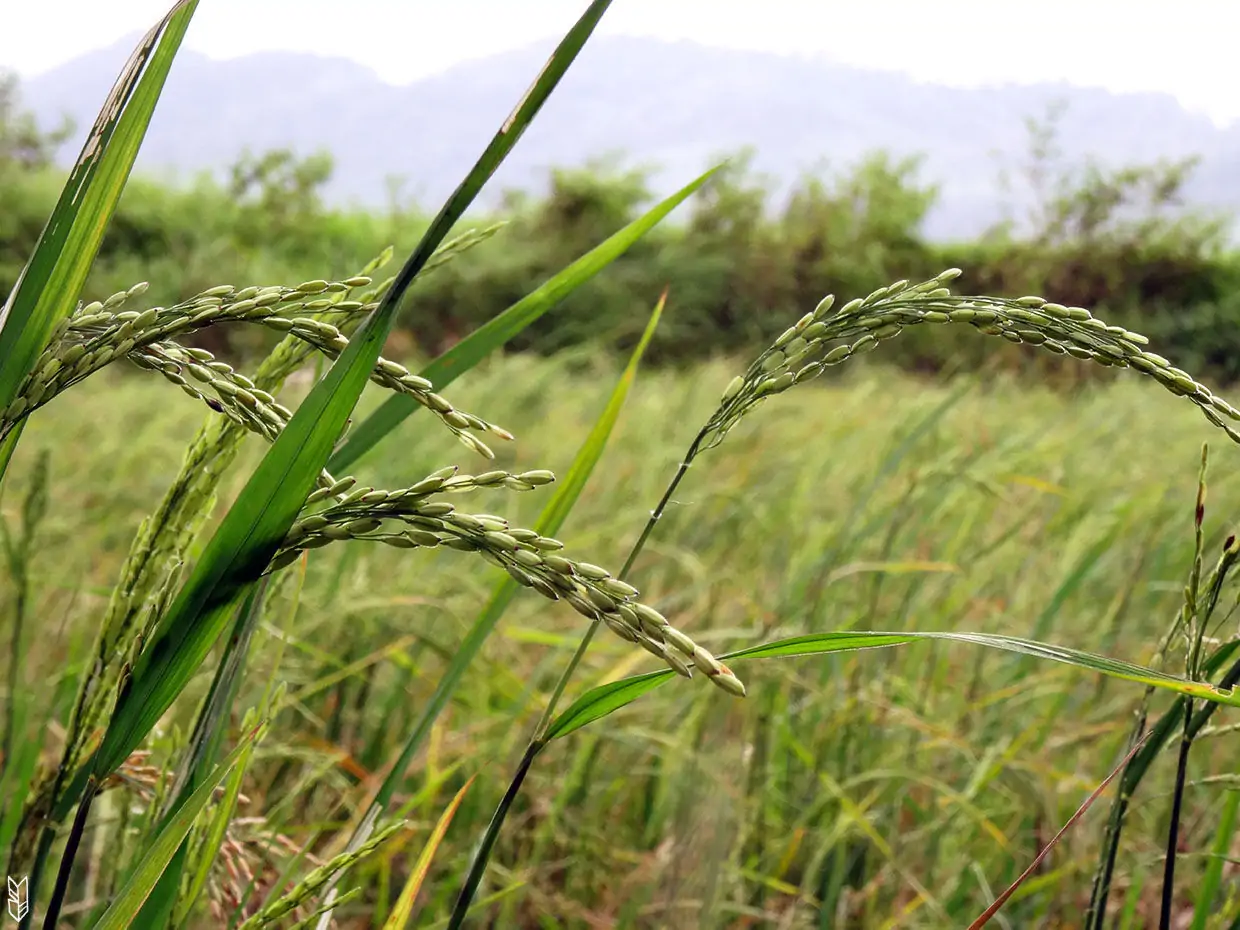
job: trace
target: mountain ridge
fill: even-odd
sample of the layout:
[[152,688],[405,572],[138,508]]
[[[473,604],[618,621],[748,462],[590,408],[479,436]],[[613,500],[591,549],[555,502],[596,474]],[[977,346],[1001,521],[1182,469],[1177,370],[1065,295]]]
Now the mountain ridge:
[[[1067,101],[1058,141],[1071,164],[1092,157],[1111,166],[1198,155],[1203,159],[1186,192],[1191,205],[1230,210],[1240,209],[1240,125],[1219,129],[1205,116],[1187,111],[1170,94],[1124,94],[1064,84],[1011,84],[966,89],[921,82],[896,72],[861,69],[820,58],[792,57],[637,37],[603,36],[589,44],[489,188],[491,201],[502,187],[540,188],[550,167],[576,165],[605,153],[624,152],[627,165],[657,165],[650,186],[665,193],[704,170],[714,157],[753,147],[754,169],[785,185],[825,161],[833,168],[851,164],[873,150],[925,155],[919,178],[940,186],[940,198],[927,224],[927,233],[940,239],[971,236],[1001,217],[1000,167],[1020,161],[1028,147],[1025,118],[1040,117],[1058,100]],[[179,179],[204,170],[219,171],[248,150],[289,147],[304,155],[323,147],[334,154],[336,169],[327,192],[333,202],[383,206],[391,176],[407,177],[420,204],[433,205],[448,195],[538,70],[553,44],[549,41],[470,61],[404,85],[387,84],[365,65],[349,59],[292,52],[263,52],[220,61],[186,49],[174,66],[139,160],[139,170]],[[134,43],[128,39],[22,81],[23,103],[48,122],[67,112],[84,132]]]

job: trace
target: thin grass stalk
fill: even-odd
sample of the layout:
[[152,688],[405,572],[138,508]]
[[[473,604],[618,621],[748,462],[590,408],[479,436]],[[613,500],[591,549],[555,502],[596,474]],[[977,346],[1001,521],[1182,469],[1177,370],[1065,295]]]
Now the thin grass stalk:
[[[72,871],[73,863],[83,835],[93,801],[97,793],[97,784],[93,775],[89,777],[68,836],[55,883],[45,914],[43,930],[57,930],[59,915],[63,905]],[[20,925],[19,930],[24,930],[33,916],[33,906],[25,921]],[[34,899],[35,893],[32,886],[30,899]]]
[[1131,754],[1138,741],[1147,740],[1152,734],[1145,731],[1148,718],[1148,705],[1153,689],[1147,688],[1146,693],[1136,713],[1136,718],[1125,753],[1127,760],[1116,797],[1110,809],[1107,826],[1103,838],[1099,867],[1096,871],[1091,890],[1091,899],[1086,915],[1085,930],[1101,930],[1105,921],[1105,914],[1118,854],[1120,837],[1124,826],[1129,805],[1135,786],[1130,784],[1129,774],[1133,769],[1136,756]]
[[[1194,559],[1190,580],[1185,592],[1185,601],[1181,625],[1188,640],[1186,660],[1186,677],[1197,678],[1200,649],[1206,623],[1206,618],[1199,609],[1200,580],[1204,545],[1203,530],[1206,490],[1207,448],[1203,446],[1194,519]],[[1180,742],[1164,866],[1159,925],[1160,930],[1170,930],[1174,900],[1174,885],[1183,797],[1192,738],[1189,732],[1193,716],[1193,702],[1189,698],[1184,705],[1184,727]]]
[[[248,594],[238,609],[233,629],[229,635],[206,697],[192,730],[188,745],[182,755],[176,779],[165,797],[158,829],[163,829],[212,772],[225,734],[225,729],[244,671],[253,634],[262,615],[272,576],[266,576]],[[182,842],[135,919],[143,926],[161,927],[167,924],[177,903],[182,873],[189,854],[189,836]],[[214,858],[217,850],[203,850],[203,856]]]
[[489,859],[503,823],[529,772],[535,759],[544,744],[532,740],[526,750],[511,781],[493,815],[480,844],[471,861],[470,869],[459,893],[447,926],[448,930],[458,930],[468,915],[471,903],[484,875]]
[[1023,873],[969,926],[968,930],[981,930],[1028,878],[1034,874],[1040,864],[1066,834],[1085,814],[1097,799],[1123,770],[1133,756],[1142,746],[1144,742],[1138,742],[1127,755],[1089,796],[1056,834],[1040,851]]
[[[1137,710],[1128,745],[1148,737],[1148,742],[1127,764],[1120,780],[1120,788],[1112,807],[1092,888],[1084,930],[1102,930],[1122,834],[1131,800],[1154,760],[1164,747],[1178,725],[1182,725],[1181,752],[1187,752],[1184,741],[1191,745],[1214,713],[1216,705],[1211,701],[1195,711],[1190,706],[1193,702],[1182,696],[1163,714],[1147,735],[1149,704],[1154,690],[1148,687]],[[1190,666],[1196,679],[1207,680],[1240,646],[1240,641],[1226,642],[1204,661],[1199,658],[1204,642],[1204,633],[1217,607],[1226,578],[1240,556],[1240,547],[1235,536],[1230,536],[1225,543],[1223,552],[1206,585],[1206,601],[1196,628],[1197,633],[1190,638]],[[1240,683],[1240,660],[1230,666],[1215,686],[1221,689],[1229,689]],[[1179,629],[1185,616],[1181,611],[1160,645],[1159,654],[1164,654]]]
[[[1141,348],[1148,340],[1121,327],[1109,327],[1082,308],[1068,308],[1032,296],[1015,300],[987,298],[952,298],[945,285],[961,273],[951,268],[930,280],[911,287],[904,280],[852,301],[831,315],[834,298],[829,296],[782,335],[725,389],[721,405],[697,437],[630,555],[620,576],[622,581],[662,513],[662,509],[698,451],[715,447],[745,414],[766,399],[821,374],[825,367],[873,350],[881,340],[897,336],[905,326],[923,323],[968,323],[987,335],[1001,336],[1011,342],[1030,344],[1107,366],[1131,367],[1154,378],[1174,393],[1194,401],[1212,423],[1225,431],[1232,440],[1240,441],[1240,432],[1223,419],[1240,420],[1240,413],[1162,358]],[[556,706],[595,633],[592,623],[556,684],[521,764],[527,767],[544,747]],[[486,864],[478,856],[488,855],[503,818],[498,809],[466,880],[476,885]],[[459,918],[470,902],[463,892],[453,913]],[[856,339],[828,351],[830,340]]]
[[1166,854],[1164,860],[1163,882],[1160,900],[1159,930],[1171,930],[1174,902],[1174,885],[1183,797],[1187,773],[1188,758],[1192,743],[1190,729],[1193,717],[1193,702],[1186,699],[1184,707],[1184,728],[1179,748],[1168,835]]
[[[56,835],[55,829],[50,824],[43,827],[38,833],[37,846],[31,867],[28,876],[28,886],[33,900],[40,886]],[[33,920],[33,904],[25,919],[19,923],[19,930],[28,930]]]
[[[496,348],[503,345],[554,307],[567,295],[589,280],[622,255],[680,204],[705,184],[720,169],[715,166],[627,225],[457,343],[418,373],[442,388],[470,369]],[[390,397],[365,420],[350,432],[329,460],[328,467],[333,472],[346,470],[384,438],[418,407],[407,394],[398,394]]]
[[[626,581],[632,568],[665,511],[673,495],[710,432],[709,426],[702,429],[692,443],[677,470],[625,560],[617,577],[622,581]],[[536,727],[530,745],[539,744],[534,755],[545,745],[545,735],[568,683],[585,654],[599,626],[599,620],[590,623],[570,660],[554,686],[552,693]]]
[[[1184,729],[1180,742],[1164,866],[1160,908],[1159,930],[1170,930],[1174,900],[1174,883],[1183,795],[1192,740],[1189,731],[1193,715],[1193,701],[1186,700],[1184,708]],[[1204,631],[1205,621],[1198,609],[1201,569],[1204,544],[1203,528],[1206,485],[1207,449],[1203,446],[1194,521],[1194,559],[1189,583],[1186,588],[1181,626],[1189,643],[1186,661],[1186,675],[1191,678],[1196,676],[1201,637],[1196,633],[1199,625]]]
[[[350,838],[348,848],[355,848],[366,840],[391,797],[404,770],[428,733],[457,686],[466,669],[491,633],[515,591],[512,580],[506,580],[496,590],[465,638],[427,705],[420,715],[395,764]],[[639,364],[659,324],[667,296],[666,290],[661,296],[641,337],[603,412],[575,457],[566,482],[547,505],[537,524],[539,533],[558,532],[603,452],[637,373]],[[334,880],[327,890],[328,900],[334,893]]]
[[20,518],[20,532],[16,535],[0,517],[0,531],[7,559],[7,568],[12,586],[12,628],[10,640],[10,653],[6,677],[7,695],[3,735],[0,739],[0,784],[10,790],[22,791],[26,786],[8,785],[6,777],[13,769],[17,736],[19,695],[26,693],[21,674],[25,650],[25,631],[30,599],[30,567],[37,529],[46,513],[48,496],[49,453],[42,449],[37,459],[23,502]]
[[[561,40],[541,71],[473,167],[435,217],[423,239],[397,278],[379,311],[383,312],[393,295],[398,301],[429,256],[429,249],[438,243],[458,219],[520,138],[574,61],[610,6],[612,0],[593,0]],[[372,813],[376,819],[379,811],[372,807],[363,823],[368,829],[373,829]],[[325,930],[331,919],[331,912],[328,908],[319,921],[318,927]],[[333,885],[337,879],[333,876],[328,879]],[[344,447],[339,447],[335,451],[342,454]],[[355,832],[354,840],[363,839]],[[334,887],[328,894],[329,904]]]
[[196,789],[213,765],[224,734],[224,730],[244,672],[250,644],[263,612],[272,577],[266,575],[239,606],[233,630],[229,636],[206,698],[195,723],[188,746],[182,758],[179,772],[161,813],[166,818]]
[[1211,907],[1222,883],[1222,874],[1232,842],[1236,825],[1237,815],[1240,810],[1240,792],[1229,791],[1226,796],[1223,812],[1219,820],[1212,856],[1206,868],[1206,875],[1199,886],[1195,902],[1193,920],[1189,930],[1206,930],[1211,914]]

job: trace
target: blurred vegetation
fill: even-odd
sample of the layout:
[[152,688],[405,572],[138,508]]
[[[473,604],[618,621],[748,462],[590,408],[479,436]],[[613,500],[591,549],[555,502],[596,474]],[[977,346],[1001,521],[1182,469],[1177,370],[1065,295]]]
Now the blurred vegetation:
[[[973,242],[931,243],[920,230],[938,192],[919,177],[920,160],[876,153],[851,168],[805,175],[777,199],[773,180],[755,174],[748,152],[737,153],[701,195],[514,344],[513,349],[547,352],[588,341],[627,351],[640,333],[648,305],[666,283],[672,290],[671,309],[650,356],[655,362],[678,363],[760,348],[771,335],[831,291],[847,299],[901,278],[927,277],[951,265],[965,269],[959,291],[1011,296],[1034,292],[1060,303],[1093,307],[1117,323],[1143,332],[1177,365],[1228,383],[1240,376],[1240,326],[1226,324],[1240,321],[1240,254],[1227,244],[1228,218],[1184,210],[1179,196],[1197,164],[1192,160],[1115,168],[1065,165],[1055,145],[1057,112],[1030,122],[1028,158],[997,179],[996,193],[1034,205]],[[223,282],[262,283],[349,273],[388,244],[414,241],[430,219],[419,207],[404,200],[395,181],[386,209],[329,207],[320,195],[333,170],[331,155],[279,151],[245,155],[219,179],[204,177],[178,188],[140,177],[131,181],[97,262],[87,293],[100,297],[147,279],[158,302],[172,301]],[[392,354],[434,354],[506,307],[635,216],[654,199],[646,173],[603,158],[581,168],[552,170],[545,196],[508,190],[496,212],[508,226],[462,261],[421,282],[408,306]],[[42,129],[19,105],[17,84],[0,82],[0,293],[10,290],[56,198],[63,177],[52,159],[72,128]],[[1013,348],[997,352],[974,333],[914,332],[884,350],[884,360],[919,373],[1004,369],[1030,372],[1055,381],[1097,376],[1096,372]],[[212,338],[263,339],[240,329]],[[242,342],[229,347],[243,354],[259,346]],[[491,224],[497,217],[475,216],[469,225]]]
[[[963,928],[1016,876],[1122,755],[1140,688],[963,645],[927,645],[746,665],[747,701],[723,700],[702,680],[665,688],[552,749],[532,771],[498,847],[483,898],[498,897],[490,927],[649,930],[716,928]],[[1032,636],[1149,665],[1181,598],[1193,555],[1190,541],[1199,443],[1218,435],[1188,403],[1131,374],[1076,396],[999,376],[984,391],[963,380],[933,386],[869,367],[861,358],[838,380],[783,394],[735,430],[715,457],[702,459],[633,576],[656,605],[717,653],[763,640],[835,629],[962,630]],[[303,590],[273,598],[270,621],[256,637],[251,667],[278,670],[297,698],[247,775],[243,816],[267,819],[237,830],[248,851],[261,829],[311,843],[386,772],[498,576],[494,566],[446,549],[409,553],[361,544],[312,552]],[[80,630],[96,622],[137,526],[174,476],[203,411],[150,375],[106,372],[32,421],[13,476],[25,487],[39,447],[51,451],[50,512],[32,568],[35,613],[53,630]],[[473,849],[583,628],[574,610],[519,596],[467,674],[396,802],[426,832],[467,778],[477,776],[428,877],[417,927],[432,927],[449,912]],[[571,549],[619,565],[663,490],[695,425],[707,417],[736,368],[722,360],[681,370],[643,371],[613,441],[560,536]],[[497,447],[499,468],[566,470],[618,377],[618,362],[596,353],[493,358],[453,385],[453,400],[512,429],[519,441]],[[1080,928],[1106,818],[1104,798],[1056,849],[1048,867],[1002,913],[1011,928]],[[1133,908],[1115,927],[1156,927],[1173,759],[1161,759],[1135,800],[1119,857],[1114,909]],[[1196,742],[1178,875],[1185,891],[1176,913],[1186,921],[1236,764],[1228,714],[1215,737]],[[366,481],[393,488],[448,461],[474,461],[446,431],[417,425],[417,418],[365,461]],[[416,842],[362,866],[349,879],[369,892],[341,916],[342,927],[381,927],[418,850]],[[614,637],[597,638],[570,693],[658,664]],[[1211,480],[1206,552],[1218,551],[1240,503],[1236,470],[1223,465]],[[480,491],[475,505],[531,526],[547,497]],[[75,666],[51,631],[25,673],[52,686]],[[231,500],[264,448],[253,440],[221,493]],[[283,872],[287,853],[253,863],[265,883]],[[162,759],[185,730],[168,726],[151,746]],[[266,674],[246,682],[240,706],[259,701]],[[1240,901],[1219,902],[1220,927],[1240,913]],[[210,679],[201,676],[182,708],[190,710]],[[1171,704],[1156,694],[1154,717]],[[383,397],[366,397],[363,416]]]

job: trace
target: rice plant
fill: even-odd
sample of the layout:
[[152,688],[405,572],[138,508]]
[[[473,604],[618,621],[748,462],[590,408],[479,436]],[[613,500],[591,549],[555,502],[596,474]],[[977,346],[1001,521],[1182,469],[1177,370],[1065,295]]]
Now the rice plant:
[[[20,922],[105,927],[330,925],[357,916],[387,892],[364,884],[340,891],[356,875],[386,875],[395,852],[419,833],[397,795],[421,753],[428,783],[437,777],[427,749],[443,712],[519,587],[566,606],[586,621],[578,646],[556,676],[513,776],[461,874],[454,877],[447,926],[457,927],[495,902],[475,900],[508,818],[545,749],[679,678],[705,678],[719,701],[748,695],[740,671],[755,659],[823,657],[923,643],[980,646],[1144,686],[1128,747],[1112,776],[1120,781],[1093,885],[1088,921],[1102,927],[1129,804],[1155,757],[1180,737],[1160,896],[1160,926],[1176,918],[1176,866],[1190,751],[1220,706],[1240,705],[1237,641],[1216,616],[1238,550],[1231,536],[1206,571],[1204,455],[1195,512],[1195,555],[1182,606],[1157,650],[1163,665],[1182,648],[1183,674],[1049,642],[982,631],[841,629],[759,641],[718,656],[641,594],[633,576],[691,470],[764,404],[917,325],[949,325],[1111,368],[1130,369],[1191,404],[1234,441],[1238,410],[1152,350],[1142,335],[1033,296],[1013,299],[952,294],[955,268],[920,283],[901,281],[838,306],[829,296],[782,333],[730,384],[687,448],[618,571],[587,560],[556,537],[603,454],[669,296],[659,299],[642,340],[562,482],[549,469],[489,467],[469,474],[451,463],[384,489],[346,472],[414,410],[425,408],[449,436],[487,463],[514,434],[447,399],[446,387],[616,257],[710,178],[700,177],[586,255],[420,372],[380,355],[397,309],[418,281],[496,231],[448,236],[559,81],[610,4],[594,0],[396,274],[379,279],[390,253],[347,276],[276,285],[221,284],[167,307],[144,306],[142,283],[101,300],[81,301],[83,283],[196,3],[183,0],[144,39],[106,104],[31,261],[0,316],[0,478],[27,426],[60,398],[88,393],[113,363],[126,363],[204,405],[206,417],[160,502],[132,539],[79,663],[46,695],[21,682],[21,659],[30,652],[30,563],[49,507],[47,459],[32,472],[15,525],[1,524],[13,607],[3,724],[0,829],[10,875],[28,876],[33,905]],[[309,819],[299,841],[239,813],[245,786],[284,719],[304,711],[305,696],[282,683],[279,653],[262,686],[258,637],[280,627],[278,614],[319,566],[316,549],[359,551],[367,543],[416,561],[443,550],[499,568],[500,580],[377,783]],[[564,709],[559,706],[600,628],[656,657],[662,669],[588,688]],[[203,328],[249,324],[283,337],[250,377],[188,341]],[[386,926],[407,926],[449,824],[470,800],[467,781],[428,833]],[[454,496],[492,491],[549,495],[543,514],[533,523],[459,507]],[[267,448],[223,515],[215,506],[249,435]],[[1061,831],[973,923],[995,919],[1066,831]],[[1203,928],[1221,895],[1221,867],[1209,869],[1192,912]],[[285,381],[313,362],[324,371],[293,410]],[[845,881],[835,866],[815,904],[825,927]],[[352,427],[355,406],[368,382],[389,396],[371,417]],[[295,783],[267,796],[277,806],[295,807],[305,799]],[[948,913],[916,876],[905,876],[937,919]],[[1150,728],[1147,714],[1158,692],[1176,700]],[[1220,826],[1215,856],[1225,859],[1232,835]],[[1102,794],[1097,785],[1070,825]]]

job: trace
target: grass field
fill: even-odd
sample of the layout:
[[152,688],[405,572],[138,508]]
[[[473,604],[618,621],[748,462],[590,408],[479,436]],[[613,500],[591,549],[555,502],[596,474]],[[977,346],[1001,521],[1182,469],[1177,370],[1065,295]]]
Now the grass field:
[[[526,783],[479,893],[499,927],[964,927],[1009,883],[1119,761],[1142,688],[1067,668],[951,643],[738,665],[750,694],[741,702],[697,680],[678,681],[545,751]],[[1240,502],[1233,446],[1190,405],[1127,372],[1071,397],[1022,384],[930,383],[859,365],[853,376],[776,397],[695,464],[631,577],[646,600],[715,653],[779,636],[838,629],[985,631],[1032,637],[1147,664],[1180,605],[1193,556],[1193,512],[1201,442],[1213,449],[1205,551],[1211,564]],[[243,865],[274,878],[290,856],[261,852],[268,832],[321,849],[363,808],[500,573],[479,559],[451,551],[404,553],[353,542],[312,553],[301,591],[289,571],[262,629],[238,708],[255,705],[272,675],[294,694],[247,773],[240,821],[225,855],[245,886]],[[182,450],[201,420],[201,406],[148,377],[104,373],[31,420],[9,479],[19,489],[39,448],[51,450],[51,509],[34,564],[37,644],[22,675],[47,701],[83,657],[135,528],[176,473]],[[426,882],[418,927],[447,914],[475,844],[584,625],[573,610],[523,594],[510,608],[411,771],[400,801],[417,828],[352,875],[369,893],[337,912],[344,926],[380,926],[432,826],[457,790],[475,776]],[[560,536],[578,557],[617,568],[735,366],[715,362],[687,372],[643,371],[607,453]],[[511,357],[483,365],[453,387],[452,401],[516,433],[517,443],[496,448],[499,468],[564,470],[605,403],[618,370],[581,354],[552,360]],[[1080,926],[1106,815],[1098,803],[1009,903],[992,927]],[[1111,902],[1122,927],[1156,924],[1174,754],[1164,754],[1134,801]],[[1229,783],[1202,782],[1235,770],[1235,740],[1201,738],[1190,761],[1178,885],[1187,914]],[[430,416],[419,414],[353,471],[367,485],[399,488],[449,462],[480,467]],[[610,635],[593,644],[569,692],[657,664]],[[546,494],[479,491],[469,505],[532,526]],[[211,662],[157,730],[152,763],[184,738]],[[101,796],[97,817],[121,818],[145,789],[134,785]],[[82,866],[107,874],[109,852],[86,835]],[[262,446],[252,439],[229,487],[238,490]],[[1219,911],[1220,928],[1240,914],[1236,899]],[[211,893],[226,897],[227,870]],[[55,733],[44,744],[54,766]],[[1213,723],[1235,723],[1226,708]]]

